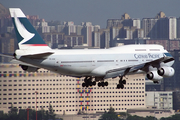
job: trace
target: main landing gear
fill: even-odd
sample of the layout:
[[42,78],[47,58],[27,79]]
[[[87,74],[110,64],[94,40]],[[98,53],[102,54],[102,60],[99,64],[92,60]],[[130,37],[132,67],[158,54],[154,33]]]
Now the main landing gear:
[[117,89],[121,89],[119,88],[123,89],[124,88],[124,84],[126,84],[126,80],[123,80],[123,76],[120,76],[119,84],[117,84]]
[[95,86],[96,85],[96,81],[93,81],[92,83],[92,77],[86,77],[84,80],[83,84],[82,82],[82,87],[84,87]]
[[[95,77],[95,81],[92,81],[93,78],[91,77],[86,77],[84,80],[83,84],[82,82],[82,87],[84,87],[95,86],[96,85],[96,81],[99,81],[98,77],[97,80]],[[98,83],[98,87],[100,87],[103,86],[101,87],[108,86],[108,82],[105,82],[103,81]]]
[[[84,80],[83,84],[82,82],[82,87],[84,87],[95,86],[97,81],[102,81],[98,83],[98,87],[103,87],[108,86],[108,82],[105,82],[101,79],[97,78],[96,77],[94,81],[91,80],[94,78],[90,77],[86,77]],[[125,84],[126,84],[126,80],[123,80],[123,76],[120,76],[120,79],[118,84],[117,85],[117,89],[123,89]]]

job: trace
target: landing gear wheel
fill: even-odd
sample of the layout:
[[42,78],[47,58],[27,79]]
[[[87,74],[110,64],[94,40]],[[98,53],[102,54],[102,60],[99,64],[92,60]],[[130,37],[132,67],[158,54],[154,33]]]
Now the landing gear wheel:
[[126,84],[126,80],[124,80],[123,79],[122,84]]
[[117,89],[120,89],[120,84],[118,84],[117,87]]
[[123,89],[124,87],[124,85],[122,84],[118,84],[117,87],[117,89],[121,89],[119,88]]
[[99,82],[98,85],[98,87],[101,87],[101,82]]
[[120,88],[123,89],[124,87],[123,83],[122,85],[121,83]]
[[104,85],[104,82],[101,82],[101,86],[104,87],[105,83]]
[[104,82],[104,85],[107,86],[108,86],[108,82]]
[[84,83],[82,83],[82,87],[85,87],[87,85]]
[[96,81],[93,81],[92,84],[94,87],[96,85]]

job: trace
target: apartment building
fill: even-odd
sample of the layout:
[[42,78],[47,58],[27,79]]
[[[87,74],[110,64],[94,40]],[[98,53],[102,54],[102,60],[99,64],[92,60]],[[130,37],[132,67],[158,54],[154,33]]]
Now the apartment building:
[[[25,109],[29,108],[36,109],[36,99],[37,101],[37,109],[39,110],[42,108],[47,110],[50,104],[52,105],[55,113],[63,115],[64,114],[68,115],[69,114],[76,114],[80,111],[84,111],[88,113],[92,113],[108,111],[109,108],[112,107],[114,108],[116,112],[124,112],[128,109],[139,108],[145,108],[146,105],[145,100],[145,80],[143,75],[138,75],[126,76],[127,82],[124,89],[116,89],[116,85],[118,82],[119,78],[112,79],[108,79],[109,85],[106,87],[100,87],[96,86],[88,88],[83,88],[81,85],[83,81],[83,78],[76,78],[68,76],[61,75],[48,71],[44,69],[39,69],[38,72],[33,73],[23,72],[19,65],[13,64],[0,64],[0,109],[7,113],[12,103],[15,108],[21,109]],[[36,97],[36,93],[37,91],[37,100]]]

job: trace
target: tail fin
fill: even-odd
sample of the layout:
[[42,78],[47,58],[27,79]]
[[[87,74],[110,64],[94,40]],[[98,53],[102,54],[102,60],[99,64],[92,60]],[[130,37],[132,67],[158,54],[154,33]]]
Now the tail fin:
[[37,32],[29,21],[21,10],[20,8],[9,8],[10,14],[11,15],[14,26],[15,31],[18,42],[18,45],[20,49],[29,49],[34,48],[32,49],[36,48],[41,49],[41,48],[46,49],[50,49],[45,42]]

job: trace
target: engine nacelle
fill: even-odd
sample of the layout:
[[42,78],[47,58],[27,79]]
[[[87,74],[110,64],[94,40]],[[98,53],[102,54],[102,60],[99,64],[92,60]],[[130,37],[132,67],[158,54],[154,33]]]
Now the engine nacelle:
[[20,65],[23,70],[29,72],[36,72],[39,68],[28,66],[24,65]]
[[163,79],[163,77],[158,75],[157,71],[149,71],[151,72],[147,73],[146,77],[150,80],[153,80],[158,81]]
[[158,74],[161,76],[166,77],[170,77],[174,75],[175,71],[172,67],[162,67],[158,69]]

